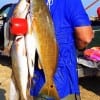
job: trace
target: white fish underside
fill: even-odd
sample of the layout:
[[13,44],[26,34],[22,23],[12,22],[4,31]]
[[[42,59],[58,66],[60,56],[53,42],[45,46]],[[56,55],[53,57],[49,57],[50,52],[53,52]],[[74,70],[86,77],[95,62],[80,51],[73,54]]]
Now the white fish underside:
[[[27,86],[28,80],[28,69],[27,62],[27,58],[25,52],[26,54],[25,45],[24,36],[17,36],[13,44],[12,45],[11,53],[12,59],[12,76],[14,80],[15,87],[19,93],[18,94],[20,98],[20,100],[22,100],[24,97],[25,100],[28,100],[26,99],[25,99],[26,97]],[[12,95],[11,98],[13,97]],[[12,94],[13,96],[13,93]]]
[[[34,55],[35,53],[34,44],[33,44],[33,48],[31,43],[35,43],[34,42],[34,41],[30,34],[31,33],[27,33],[26,37],[22,36],[16,36],[12,45],[11,51],[12,65],[12,76],[10,86],[10,95],[9,100],[27,100],[30,98],[27,99],[27,93],[26,93],[28,89],[27,87],[29,83],[29,81],[33,76],[34,68],[33,64],[34,66],[34,59],[35,55]],[[21,0],[15,9],[13,15],[13,17],[24,18],[25,18],[28,11],[28,5],[26,1],[27,0]],[[30,24],[30,22],[27,23]],[[29,75],[31,77],[29,78]]]

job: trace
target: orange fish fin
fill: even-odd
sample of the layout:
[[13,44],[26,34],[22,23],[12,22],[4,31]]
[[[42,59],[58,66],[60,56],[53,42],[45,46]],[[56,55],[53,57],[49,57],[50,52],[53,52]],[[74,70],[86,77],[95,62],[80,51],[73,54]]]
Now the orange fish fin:
[[42,69],[42,65],[40,59],[38,59],[38,68],[41,69]]
[[60,100],[55,86],[53,82],[52,83],[52,84],[46,82],[40,91],[40,95],[41,94],[49,96],[54,97],[55,100]]

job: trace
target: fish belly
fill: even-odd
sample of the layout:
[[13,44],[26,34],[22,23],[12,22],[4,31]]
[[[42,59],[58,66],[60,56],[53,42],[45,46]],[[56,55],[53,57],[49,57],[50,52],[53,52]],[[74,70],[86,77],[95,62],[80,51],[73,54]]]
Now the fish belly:
[[34,70],[35,60],[36,46],[36,44],[35,37],[34,37],[32,32],[31,29],[31,18],[28,14],[27,16],[28,28],[28,32],[25,36],[25,42],[27,54],[27,58],[28,64],[29,72],[31,79],[33,76]]
[[12,65],[12,74],[14,78],[15,82],[16,83],[14,83],[16,87],[19,92],[19,94],[20,100],[27,100],[26,93],[27,89],[28,77],[28,73],[27,60],[25,46],[24,36],[17,36],[15,40],[12,45],[11,51]]
[[[11,52],[12,64],[12,75],[11,79],[10,90],[15,90],[15,92],[14,92],[12,97],[10,97],[11,99],[11,100],[15,100],[16,98],[16,95],[19,95],[19,99],[17,99],[17,100],[27,100],[27,93],[26,93],[28,89],[27,88],[29,77],[28,78],[29,74],[28,71],[29,71],[27,59],[26,53],[27,49],[26,51],[25,37],[23,36],[12,36],[12,40],[14,40],[11,48]],[[28,14],[29,6],[29,2],[28,4],[27,0],[20,0],[16,7],[15,7],[12,17],[19,18],[26,18],[27,12]],[[12,92],[10,92],[10,96],[12,95]],[[15,98],[15,99],[13,99],[11,98]]]
[[27,13],[29,9],[29,2],[28,4],[27,0],[20,0],[20,1],[16,6],[13,12],[13,17],[24,18],[25,18]]

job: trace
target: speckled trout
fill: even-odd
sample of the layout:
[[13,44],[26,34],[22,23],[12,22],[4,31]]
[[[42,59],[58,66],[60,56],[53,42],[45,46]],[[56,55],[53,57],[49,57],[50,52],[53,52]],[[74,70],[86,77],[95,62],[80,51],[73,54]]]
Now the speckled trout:
[[27,100],[27,96],[26,93],[27,89],[28,77],[28,72],[27,61],[26,52],[25,45],[24,36],[18,36],[16,37],[15,38],[15,39],[12,45],[11,51],[12,63],[12,76],[11,87],[10,87],[12,91],[11,90],[10,96],[10,100]]
[[44,94],[46,95],[55,97],[55,100],[59,100],[58,94],[54,84],[53,79],[56,68],[57,61],[58,55],[58,49],[56,40],[55,35],[54,27],[53,25],[52,18],[50,16],[49,11],[46,5],[44,0],[31,0],[31,7],[32,19],[33,17],[32,22],[32,26],[31,26],[33,30],[33,34],[35,38],[36,48],[39,58],[39,61],[41,65],[41,67],[43,70],[45,77],[45,83],[41,89],[40,92],[40,94]]
[[[29,60],[27,56],[27,49],[31,49],[27,47],[26,49],[26,47],[25,36],[23,35],[15,35],[14,37],[13,35],[13,40],[14,40],[12,44],[11,51],[12,68],[12,74],[10,86],[10,100],[31,100],[31,98],[27,97],[27,93],[29,80],[29,76],[34,77],[32,76],[33,74],[32,72],[30,75],[30,71],[31,69],[31,73],[33,70],[32,66],[33,67],[32,65],[30,69],[29,67],[29,65],[28,60]],[[12,17],[17,18],[24,18],[24,20],[27,16],[28,11],[29,7],[29,3],[25,0],[20,0],[20,1],[15,8],[13,13]],[[27,42],[31,42],[29,43],[33,42],[28,39],[29,41]]]

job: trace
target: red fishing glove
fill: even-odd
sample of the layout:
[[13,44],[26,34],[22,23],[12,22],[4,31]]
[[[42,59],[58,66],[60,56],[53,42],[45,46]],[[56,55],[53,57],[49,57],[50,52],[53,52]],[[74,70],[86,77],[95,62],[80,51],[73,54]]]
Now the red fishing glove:
[[11,18],[10,23],[10,33],[14,35],[25,35],[28,31],[28,24],[26,19],[22,18]]

